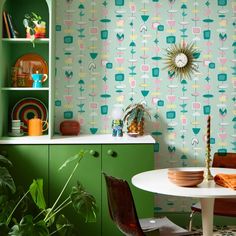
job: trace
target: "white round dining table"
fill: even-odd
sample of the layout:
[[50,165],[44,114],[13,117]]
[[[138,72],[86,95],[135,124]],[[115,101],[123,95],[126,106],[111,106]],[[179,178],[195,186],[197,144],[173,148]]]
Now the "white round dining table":
[[[213,236],[213,220],[214,198],[236,198],[236,190],[225,188],[215,184],[214,180],[207,181],[205,180],[200,184],[196,186],[192,187],[181,187],[174,184],[168,179],[168,168],[166,169],[159,169],[143,172],[136,175],[132,177],[132,184],[138,188],[147,191],[159,194],[174,196],[184,197],[199,198],[201,203],[202,211],[202,220],[203,236]],[[211,168],[211,174],[214,176],[219,173],[232,174],[236,174],[236,170],[227,168]],[[195,169],[204,170],[204,167],[190,167]]]

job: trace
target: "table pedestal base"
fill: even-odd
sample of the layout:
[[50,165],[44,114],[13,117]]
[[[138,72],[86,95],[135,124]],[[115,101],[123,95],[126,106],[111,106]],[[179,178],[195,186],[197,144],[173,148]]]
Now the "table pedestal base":
[[213,218],[214,202],[214,198],[201,198],[200,203],[201,201],[202,215],[202,222],[203,236],[212,236],[213,234]]

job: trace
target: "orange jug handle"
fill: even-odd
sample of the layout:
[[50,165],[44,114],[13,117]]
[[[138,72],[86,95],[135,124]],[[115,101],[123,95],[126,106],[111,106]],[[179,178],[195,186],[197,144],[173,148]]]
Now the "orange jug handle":
[[42,127],[44,127],[46,123],[46,127],[41,131],[43,132],[47,130],[48,130],[48,126],[49,126],[47,121],[42,121]]

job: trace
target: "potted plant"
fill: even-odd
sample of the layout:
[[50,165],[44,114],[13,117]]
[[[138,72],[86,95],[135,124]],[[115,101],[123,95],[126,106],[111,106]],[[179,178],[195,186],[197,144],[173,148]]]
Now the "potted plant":
[[44,197],[43,190],[43,180],[41,179],[34,180],[26,193],[21,194],[17,193],[14,181],[8,170],[8,167],[12,166],[11,162],[6,158],[0,154],[0,210],[1,208],[0,217],[0,236],[6,236],[10,235],[19,236],[29,236],[27,235],[42,236],[56,235],[57,231],[62,235],[78,235],[78,233],[73,226],[61,212],[66,207],[72,205],[75,211],[79,214],[83,216],[86,222],[92,222],[96,221],[96,199],[84,189],[79,181],[76,186],[73,187],[70,195],[59,204],[59,202],[72,177],[78,168],[80,162],[85,155],[86,151],[82,150],[81,151],[67,160],[59,169],[59,171],[65,168],[70,162],[75,162],[75,165],[66,182],[56,200],[51,207],[47,207]]
[[144,133],[144,122],[146,114],[150,119],[151,117],[151,116],[146,105],[142,103],[134,103],[136,104],[131,104],[128,106],[127,107],[124,112],[124,117],[123,119],[124,121],[127,125],[127,130],[128,134],[133,135],[138,135],[142,136]]
[[23,23],[26,29],[26,38],[30,38],[34,46],[34,42],[35,38],[45,38],[46,30],[46,22],[41,19],[43,18],[39,15],[33,12],[25,14],[24,18]]

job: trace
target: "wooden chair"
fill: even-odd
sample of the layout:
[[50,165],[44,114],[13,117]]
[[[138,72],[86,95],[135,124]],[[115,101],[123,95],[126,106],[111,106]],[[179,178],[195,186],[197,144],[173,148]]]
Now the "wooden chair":
[[[214,215],[225,216],[232,217],[236,217],[236,199],[234,198],[217,198],[216,200],[215,198],[214,209]],[[226,153],[222,154],[220,153],[215,153],[213,159],[212,167],[228,168],[232,168],[236,169],[236,153]],[[192,225],[193,217],[197,212],[201,213],[201,206],[200,202],[198,202],[191,207],[191,211],[189,225],[189,230],[193,229],[192,228]]]
[[178,226],[172,222],[166,217],[162,218],[156,218],[140,219],[139,221],[137,214],[131,190],[127,181],[110,176],[103,173],[105,178],[107,190],[107,195],[109,211],[110,217],[117,227],[124,235],[129,236],[162,235],[160,236],[185,235],[192,235],[196,233],[190,232]]

